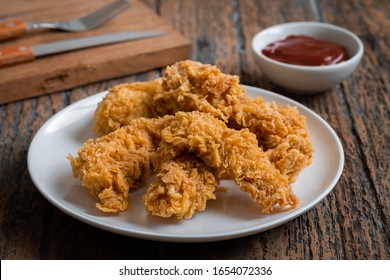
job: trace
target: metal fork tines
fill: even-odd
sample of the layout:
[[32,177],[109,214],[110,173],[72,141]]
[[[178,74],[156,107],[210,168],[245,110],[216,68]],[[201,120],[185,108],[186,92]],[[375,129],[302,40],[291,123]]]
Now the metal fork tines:
[[94,28],[102,24],[120,13],[131,6],[126,0],[117,0],[91,13],[80,18],[71,20],[66,22],[27,22],[27,29],[46,28],[57,29],[65,31],[73,32],[84,31]]

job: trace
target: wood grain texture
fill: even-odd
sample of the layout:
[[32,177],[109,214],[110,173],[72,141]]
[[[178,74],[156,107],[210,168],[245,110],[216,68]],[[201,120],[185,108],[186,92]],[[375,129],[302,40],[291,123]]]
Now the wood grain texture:
[[[386,44],[390,37],[389,29],[384,28],[380,31],[378,27],[389,19],[389,3],[385,1],[376,1],[369,4],[363,1],[350,3],[345,2],[335,7],[333,1],[320,1],[324,21],[331,22],[351,30],[361,38],[365,46],[365,54],[358,70],[351,78],[340,85],[337,89],[346,129],[349,133],[343,133],[343,138],[346,157],[346,172],[353,174],[346,181],[344,196],[350,203],[343,203],[339,213],[339,218],[343,220],[346,230],[344,234],[346,246],[346,258],[355,258],[364,254],[367,258],[379,258],[383,255],[388,255],[389,246],[390,202],[389,165],[390,151],[388,143],[389,137],[389,80],[388,73],[390,57],[390,52]],[[341,11],[345,14],[358,14],[358,11],[368,11],[361,16],[349,17],[333,17]]]
[[[180,33],[189,39],[193,46],[191,58],[202,62],[216,64],[226,72],[239,75],[243,83],[275,91],[299,101],[323,117],[335,130],[341,139],[345,153],[345,166],[341,178],[332,192],[322,201],[308,212],[285,224],[262,233],[227,241],[196,244],[183,244],[147,241],[122,236],[103,231],[80,222],[63,213],[50,204],[35,188],[28,174],[26,162],[28,147],[34,135],[42,124],[55,113],[73,102],[109,88],[118,83],[152,79],[162,74],[159,69],[132,76],[113,79],[36,98],[0,105],[0,244],[0,259],[271,259],[390,259],[390,187],[389,182],[390,166],[390,108],[389,93],[390,33],[386,26],[390,26],[389,1],[384,0],[370,1],[280,0],[274,1],[246,0],[216,1],[144,0],[143,2],[160,15]],[[294,95],[268,81],[255,64],[250,42],[253,35],[267,26],[283,22],[308,20],[314,21],[318,19],[344,27],[356,33],[362,40],[365,46],[365,54],[359,67],[348,80],[322,94],[311,96]],[[318,4],[317,15],[310,2]]]
[[[34,30],[22,38],[0,42],[0,47],[6,47],[17,44],[32,46],[38,44],[112,33],[130,31],[158,31],[167,32],[164,36],[124,42],[42,57],[31,63],[0,68],[0,104],[21,99],[68,89],[77,86],[127,75],[165,66],[178,60],[188,58],[191,47],[188,40],[179,34],[162,19],[137,0],[132,0],[130,8],[100,27],[86,32],[66,32]],[[83,15],[111,1],[103,0],[88,1],[80,5],[78,0],[71,0],[54,5],[49,0],[40,0],[26,3],[26,0],[16,0],[9,4],[5,2],[0,3],[0,19],[5,18],[18,17],[24,20],[41,20],[56,21],[69,19],[69,15],[76,17]]]

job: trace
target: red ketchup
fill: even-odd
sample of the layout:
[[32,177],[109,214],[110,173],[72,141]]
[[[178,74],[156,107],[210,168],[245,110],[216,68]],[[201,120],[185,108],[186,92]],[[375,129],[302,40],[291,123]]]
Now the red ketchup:
[[299,35],[291,35],[286,38],[272,43],[265,47],[262,51],[264,55],[272,59],[285,63],[306,66],[316,66],[337,64],[348,59],[347,53],[345,49],[337,44],[317,39],[309,36]]

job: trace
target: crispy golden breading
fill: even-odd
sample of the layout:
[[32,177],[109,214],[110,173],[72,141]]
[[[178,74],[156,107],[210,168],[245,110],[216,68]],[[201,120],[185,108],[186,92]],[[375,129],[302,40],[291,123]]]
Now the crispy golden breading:
[[194,111],[199,111],[209,113],[215,117],[227,122],[233,113],[233,107],[241,102],[245,95],[245,90],[239,86],[239,77],[222,73],[217,67],[186,60],[167,67],[162,79],[162,91],[155,94],[153,98],[153,108],[157,114],[161,116],[169,114],[174,114],[179,111],[183,111],[187,112]]
[[94,115],[95,123],[94,129],[101,136],[109,133],[119,128],[128,124],[132,119],[142,117],[149,118],[153,117],[152,101],[153,95],[161,86],[161,79],[157,79],[149,82],[138,82],[127,84],[121,84],[110,89],[108,94],[104,98],[98,105]]
[[287,134],[277,133],[275,135],[271,134],[266,135],[264,141],[266,144],[267,149],[266,151],[271,162],[279,169],[281,173],[289,176],[290,183],[296,180],[296,176],[307,166],[311,164],[312,160],[312,156],[314,151],[313,146],[308,133],[306,125],[306,118],[298,113],[297,108],[288,106],[278,106],[274,104],[277,112],[283,115],[284,122],[284,126],[287,130]]
[[149,187],[143,199],[145,209],[153,215],[162,217],[189,218],[197,211],[203,211],[208,200],[215,199],[215,191],[221,178],[233,179],[260,207],[262,213],[271,212],[275,205],[296,207],[299,202],[289,183],[293,182],[298,174],[311,162],[313,149],[307,130],[305,117],[294,107],[277,105],[272,102],[266,102],[259,97],[253,99],[246,96],[246,90],[240,86],[238,77],[222,73],[217,67],[190,61],[181,61],[167,68],[162,78],[151,81],[119,85],[111,89],[104,99],[98,105],[95,115],[95,131],[100,135],[107,135],[94,140],[88,140],[79,151],[77,158],[69,157],[74,174],[98,201],[97,207],[104,212],[115,212],[127,210],[128,204],[128,190],[143,184],[148,176],[152,165],[157,176]]
[[76,158],[70,155],[68,157],[71,164],[74,177],[79,178],[83,186],[87,188],[92,196],[100,202],[96,204],[97,208],[104,212],[115,212],[127,210],[128,204],[128,198],[129,188],[137,187],[143,184],[150,174],[150,157],[151,153],[154,149],[153,143],[154,139],[149,131],[148,126],[155,119],[137,119],[132,122],[132,126],[126,126],[111,133],[95,140],[89,139],[79,150]]
[[266,151],[272,163],[278,168],[281,173],[289,176],[289,181],[294,182],[301,170],[311,163],[313,151],[313,147],[307,132],[305,116],[300,115],[296,107],[276,105],[272,102],[266,102],[260,97],[252,99],[247,97],[244,89],[239,86],[239,77],[221,73],[217,67],[190,61],[182,61],[168,67],[162,79],[158,79],[148,82],[125,84],[114,87],[99,105],[95,115],[95,129],[101,136],[128,124],[131,119],[139,117],[151,117],[161,115],[173,114],[179,111],[196,111],[207,112],[218,118],[227,122],[228,126],[236,129],[247,128],[256,135],[260,146]]
[[179,62],[167,68],[162,80],[162,91],[153,95],[153,108],[158,115],[173,114],[179,111],[197,111],[206,112],[226,122],[228,126],[236,129],[247,128],[256,135],[260,146],[268,153],[273,164],[278,167],[282,174],[288,175],[290,183],[295,181],[296,177],[303,168],[311,163],[313,148],[306,128],[305,117],[299,114],[296,108],[288,106],[279,106],[273,103],[266,102],[260,97],[253,99],[247,97],[244,89],[240,87],[238,77],[222,73],[217,67],[187,60]]
[[294,107],[277,105],[273,102],[265,102],[262,98],[258,97],[254,99],[246,98],[244,102],[236,107],[235,112],[227,125],[240,128],[246,127],[257,136],[260,145],[267,153],[271,162],[278,168],[281,173],[289,176],[289,181],[292,182],[296,180],[296,176],[308,165],[311,163],[313,151],[312,144],[307,131],[305,117]]
[[153,158],[153,162],[156,167],[161,161],[178,158],[183,154],[190,152],[201,158],[206,165],[213,168],[217,178],[222,178],[233,179],[240,187],[243,191],[248,192],[250,196],[261,208],[261,212],[268,213],[273,210],[275,205],[296,207],[300,201],[294,194],[288,180],[288,176],[282,174],[269,160],[267,155],[258,145],[256,136],[247,129],[236,130],[228,128],[225,123],[213,117],[209,114],[194,111],[189,113],[177,112],[174,119],[169,119],[166,125],[161,132],[161,141]]
[[[128,203],[128,189],[143,182],[149,173],[149,163],[152,162],[155,169],[163,175],[152,184],[152,188],[145,197],[146,209],[159,216],[174,215],[178,218],[184,217],[188,218],[192,216],[193,211],[202,209],[205,202],[213,197],[212,193],[216,186],[212,178],[226,178],[233,179],[260,207],[262,213],[269,213],[275,205],[296,207],[299,199],[294,195],[291,187],[288,183],[288,178],[272,165],[267,156],[257,144],[256,136],[246,129],[238,130],[228,128],[225,123],[208,114],[199,112],[179,112],[175,115],[156,119],[148,119],[142,118],[133,120],[128,125],[95,140],[88,140],[79,151],[77,158],[69,157],[75,176],[81,179],[82,183],[99,202],[98,208],[106,212],[114,212],[126,210]],[[177,208],[176,200],[157,198],[160,205],[156,208],[149,206],[151,201],[155,201],[160,191],[159,186],[171,187],[173,182],[177,182],[176,189],[172,190],[174,195],[182,193],[183,204]],[[179,186],[184,174],[189,180],[194,180],[194,184],[197,188],[193,189],[191,184]],[[177,159],[184,157],[191,152],[195,157],[194,161],[182,160]],[[176,160],[181,164],[174,166],[170,160]],[[206,166],[202,166],[196,157],[202,160]],[[194,173],[194,169],[199,168],[198,173]],[[187,204],[193,205],[188,209]],[[208,191],[203,192],[204,188]]]
[[196,211],[201,211],[205,210],[207,201],[217,199],[214,193],[218,185],[218,181],[215,177],[211,169],[201,161],[193,157],[184,156],[177,159],[169,160],[160,164],[156,171],[156,178],[150,185],[146,193],[143,198],[145,209],[155,216],[168,218],[173,216],[179,219],[183,218],[187,219],[191,218]]

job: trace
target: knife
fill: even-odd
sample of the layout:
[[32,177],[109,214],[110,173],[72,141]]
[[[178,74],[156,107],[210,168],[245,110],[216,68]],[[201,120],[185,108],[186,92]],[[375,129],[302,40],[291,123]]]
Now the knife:
[[81,38],[68,40],[64,40],[50,43],[41,44],[30,46],[25,45],[9,46],[0,48],[0,68],[13,65],[32,61],[39,57],[76,50],[98,46],[122,42],[127,41],[160,36],[167,34],[164,32],[120,32],[116,33],[94,36]]

